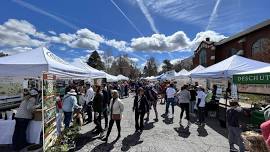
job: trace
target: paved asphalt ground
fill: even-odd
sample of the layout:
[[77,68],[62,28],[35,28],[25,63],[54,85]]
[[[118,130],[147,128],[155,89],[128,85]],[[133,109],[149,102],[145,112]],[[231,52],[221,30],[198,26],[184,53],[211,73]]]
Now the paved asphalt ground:
[[175,106],[175,114],[174,119],[165,118],[161,117],[165,110],[165,105],[158,104],[159,120],[158,122],[154,122],[154,112],[152,109],[149,122],[145,124],[145,130],[141,133],[135,133],[134,117],[134,112],[132,112],[133,100],[133,94],[128,98],[122,99],[125,107],[123,115],[124,116],[121,123],[122,129],[121,138],[117,141],[113,141],[117,138],[117,133],[116,124],[114,124],[112,132],[110,136],[107,144],[100,140],[99,136],[93,135],[91,130],[96,126],[93,123],[83,126],[80,132],[81,134],[77,142],[77,146],[76,150],[82,152],[110,152],[108,151],[117,152],[125,151],[134,152],[228,152],[229,148],[226,130],[220,127],[217,120],[213,119],[207,119],[207,123],[204,128],[200,128],[194,123],[188,128],[186,127],[187,123],[186,118],[182,122],[183,126],[180,128],[179,122],[180,108]]

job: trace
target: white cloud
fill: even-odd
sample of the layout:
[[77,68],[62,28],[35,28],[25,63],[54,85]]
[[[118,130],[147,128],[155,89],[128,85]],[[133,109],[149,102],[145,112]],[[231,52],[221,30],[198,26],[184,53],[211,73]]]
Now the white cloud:
[[130,60],[136,63],[136,62],[140,61],[138,60],[140,59],[136,58],[129,57]]
[[64,51],[68,49],[64,46],[60,46],[62,47],[59,47],[59,50]]
[[131,46],[134,50],[149,51],[172,51],[184,49],[190,46],[190,40],[183,31],[179,31],[170,36],[166,36],[163,34],[154,34],[150,37],[147,37],[135,38],[131,40]]
[[158,72],[162,71],[163,70],[162,67],[166,64],[162,63],[158,66]]
[[201,32],[197,33],[195,38],[193,40],[191,44],[190,48],[194,50],[195,49],[197,48],[199,44],[207,38],[210,38],[210,41],[217,42],[227,37],[214,31],[204,31],[206,32]]
[[49,31],[47,32],[53,35],[56,35],[56,32],[52,31]]
[[106,53],[104,51],[100,50],[85,50],[85,52],[90,54],[94,52],[95,51],[96,51],[100,54],[98,55],[104,55]]
[[31,49],[33,48],[25,47],[12,47],[14,48],[9,48],[1,50],[0,52],[3,52],[9,55],[18,54],[16,53],[21,53],[29,51],[33,50]]
[[183,60],[183,58],[178,58],[176,59],[170,60],[170,63],[174,65],[175,64]]
[[44,42],[41,41],[36,39],[31,38],[30,35],[35,33],[35,30],[33,26],[31,26],[31,24],[23,20],[17,20],[11,19],[7,21],[2,25],[0,25],[0,46],[8,46],[8,47],[12,46],[16,47],[20,46],[35,47],[39,46],[44,45]]
[[159,32],[156,27],[155,24],[155,23],[149,11],[148,10],[148,9],[145,5],[143,0],[136,0],[138,5],[140,8],[142,12],[146,18],[149,23],[152,30],[154,32],[157,34],[159,33]]
[[125,41],[118,41],[114,39],[110,40],[105,41],[105,44],[109,46],[111,46],[121,51],[130,52],[132,51],[132,48],[129,47],[127,42]]

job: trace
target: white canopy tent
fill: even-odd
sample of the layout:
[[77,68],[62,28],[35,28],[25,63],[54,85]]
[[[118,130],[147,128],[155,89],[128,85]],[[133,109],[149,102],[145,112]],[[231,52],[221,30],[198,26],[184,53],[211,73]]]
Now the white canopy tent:
[[255,74],[270,73],[270,66],[266,66],[268,67],[265,67],[258,69],[246,72],[237,73],[237,75],[242,75]]
[[120,74],[120,75],[117,76],[117,77],[119,81],[122,80],[127,80],[125,81],[129,80],[129,78]]
[[79,60],[77,61],[72,63],[73,65],[79,68],[83,68],[85,70],[89,73],[89,77],[93,79],[102,78],[106,78],[106,73],[104,71],[100,71],[96,69],[91,67],[92,66],[87,65],[86,63],[81,60]]
[[175,70],[171,70],[173,71],[168,71],[165,73],[161,75],[160,74],[160,79],[163,80],[170,80],[175,78],[176,74]]
[[176,73],[174,78],[177,79],[178,78],[182,78],[187,77],[188,71],[184,69],[182,69],[182,70],[177,73]]
[[73,78],[77,78],[88,77],[87,71],[84,70],[71,65],[60,58],[44,47],[40,47],[31,51],[10,56],[0,58],[0,72],[1,70],[0,76],[10,76],[31,77],[40,77],[44,71],[45,72],[46,72],[54,74],[58,76],[58,77]]
[[192,73],[191,72],[191,77],[194,78],[215,78],[213,79],[220,78],[232,78],[233,74],[242,72],[249,71],[261,68],[268,66],[270,66],[270,64],[254,60],[243,57],[237,55],[233,55],[233,56],[213,65],[208,67],[203,70]]
[[197,72],[201,71],[205,69],[206,68],[201,65],[199,65],[192,70],[185,74],[187,76],[191,76],[191,74]]
[[115,82],[119,81],[117,77],[118,76],[111,75],[107,73],[106,72],[106,76],[107,82]]

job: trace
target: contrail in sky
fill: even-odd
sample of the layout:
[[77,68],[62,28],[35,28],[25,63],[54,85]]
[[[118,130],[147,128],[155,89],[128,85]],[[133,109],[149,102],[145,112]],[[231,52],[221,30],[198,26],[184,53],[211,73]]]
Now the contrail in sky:
[[145,16],[151,27],[152,31],[156,33],[157,35],[159,32],[156,27],[153,19],[146,6],[145,6],[143,1],[141,0],[137,0],[137,2],[141,10]]
[[142,32],[140,32],[140,31],[136,26],[131,20],[122,10],[113,0],[110,0],[111,2],[118,10],[125,18],[137,32],[142,36],[143,36]]
[[213,10],[210,17],[208,24],[206,28],[206,30],[209,30],[209,28],[213,21],[216,16],[219,5],[221,1],[222,0],[217,0]]
[[13,2],[17,3],[17,4],[22,6],[28,9],[41,14],[49,17],[60,23],[61,23],[71,28],[76,30],[79,29],[77,26],[65,20],[64,19],[57,16],[46,11],[31,4],[23,1],[21,0],[13,0]]

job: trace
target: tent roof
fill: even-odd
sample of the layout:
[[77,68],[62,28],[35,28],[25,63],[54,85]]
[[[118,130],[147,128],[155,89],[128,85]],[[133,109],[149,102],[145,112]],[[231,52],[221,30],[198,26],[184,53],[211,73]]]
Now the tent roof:
[[90,77],[94,79],[97,78],[106,78],[106,73],[103,71],[98,70],[88,65],[84,62],[81,60],[77,60],[79,61],[75,61],[72,65],[77,66],[75,67],[79,67],[87,71],[88,72]]
[[238,73],[235,75],[239,75],[252,74],[257,74],[266,73],[270,73],[270,66],[266,66],[268,67],[265,67],[258,69],[250,71]]
[[176,72],[176,76],[182,76],[188,74],[188,71],[185,69],[183,69],[177,73]]
[[117,76],[118,80],[129,80],[129,78],[120,74],[120,75]]
[[186,76],[190,76],[192,74],[190,73],[198,72],[205,69],[205,67],[201,65],[199,65],[192,70],[187,73]]
[[250,59],[236,55],[233,55],[233,56],[213,65],[208,67],[203,70],[195,72],[191,74],[191,77],[196,78],[194,77],[209,78],[231,78],[233,74],[242,72],[249,71],[264,67],[269,66],[270,64]]
[[107,82],[117,82],[118,81],[118,77],[113,75],[111,75],[107,73],[106,72],[106,76]]
[[28,52],[16,54],[16,55],[9,56],[0,58],[0,70],[6,72],[0,72],[0,76],[17,76],[34,77],[38,77],[42,75],[42,72],[46,72],[50,73],[55,74],[60,77],[76,77],[74,78],[83,77],[87,77],[87,72],[79,68],[75,67],[68,63],[63,60],[44,47],[40,47]]

